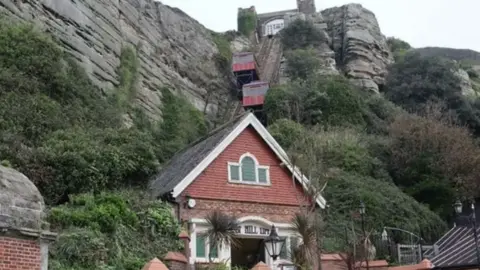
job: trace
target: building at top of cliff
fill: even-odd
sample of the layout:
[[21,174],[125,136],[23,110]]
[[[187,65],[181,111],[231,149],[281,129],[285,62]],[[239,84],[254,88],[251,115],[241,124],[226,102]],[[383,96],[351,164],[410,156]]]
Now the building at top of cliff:
[[249,37],[255,30],[260,37],[267,36],[273,36],[286,27],[290,18],[305,15],[310,15],[316,13],[315,0],[296,0],[297,5],[296,9],[285,10],[265,13],[257,13],[257,12],[254,6],[245,9],[239,8],[238,19],[238,30]]
[[297,7],[299,11],[300,12],[308,15],[310,14],[314,14],[316,11],[315,1],[313,0],[297,0]]

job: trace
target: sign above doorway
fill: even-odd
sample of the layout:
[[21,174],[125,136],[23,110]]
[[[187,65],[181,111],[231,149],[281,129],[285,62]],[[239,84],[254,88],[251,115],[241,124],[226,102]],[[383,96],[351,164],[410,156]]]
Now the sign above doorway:
[[239,225],[235,231],[236,234],[247,235],[255,235],[268,236],[270,233],[270,228],[267,228],[254,225],[241,225],[240,227]]

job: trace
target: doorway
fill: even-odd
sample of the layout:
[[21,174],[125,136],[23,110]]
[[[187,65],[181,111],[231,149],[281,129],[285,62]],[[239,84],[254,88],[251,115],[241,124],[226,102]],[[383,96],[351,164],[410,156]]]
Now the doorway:
[[265,248],[263,239],[247,238],[237,238],[238,246],[234,247],[231,247],[231,263],[232,267],[237,267],[245,269],[250,269],[254,267],[259,261],[265,262]]

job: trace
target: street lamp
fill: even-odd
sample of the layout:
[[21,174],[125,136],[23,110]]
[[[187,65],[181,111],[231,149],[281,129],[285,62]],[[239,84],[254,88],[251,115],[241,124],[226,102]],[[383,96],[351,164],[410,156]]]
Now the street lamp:
[[359,211],[361,218],[361,223],[364,241],[364,251],[365,255],[366,265],[367,270],[369,270],[369,247],[367,247],[367,238],[365,228],[364,215],[365,217],[366,209],[365,205],[362,200],[359,207]]
[[267,251],[270,257],[275,261],[279,256],[283,247],[285,240],[282,240],[278,235],[276,229],[274,225],[273,224],[269,235],[264,241]]
[[[476,251],[477,263],[480,270],[480,252],[478,244],[478,237],[476,227],[476,221],[475,206],[473,202],[471,204],[472,213],[469,215],[467,217],[470,223],[474,237]],[[462,212],[463,208],[463,204],[458,200],[454,203],[454,209],[457,215],[460,216]]]

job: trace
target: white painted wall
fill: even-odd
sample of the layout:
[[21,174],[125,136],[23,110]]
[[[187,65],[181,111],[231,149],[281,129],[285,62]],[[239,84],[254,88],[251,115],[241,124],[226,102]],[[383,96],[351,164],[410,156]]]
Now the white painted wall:
[[276,34],[284,28],[285,22],[284,24],[284,19],[276,19],[267,23],[264,27],[264,36],[270,35],[274,35]]
[[[278,235],[282,237],[287,237],[287,240],[285,244],[289,253],[290,251],[290,237],[294,237],[299,238],[292,228],[290,224],[282,223],[274,223],[260,217],[247,217],[240,219],[241,230],[239,237],[265,238],[267,235],[246,235],[243,230],[245,225],[250,225],[257,226],[257,228],[271,228],[272,224],[276,226]],[[192,266],[197,262],[208,262],[208,258],[196,258],[196,235],[208,231],[208,226],[205,220],[201,219],[192,219],[189,226],[190,230],[190,244],[191,254],[190,263]],[[218,258],[213,260],[214,262],[225,263],[229,268],[231,265],[231,251],[230,246],[225,246],[218,249]],[[265,249],[266,259],[266,264],[270,266],[273,269],[277,269],[276,264],[268,255],[268,253]],[[209,252],[207,243],[206,254]],[[300,238],[298,242],[301,242]]]

